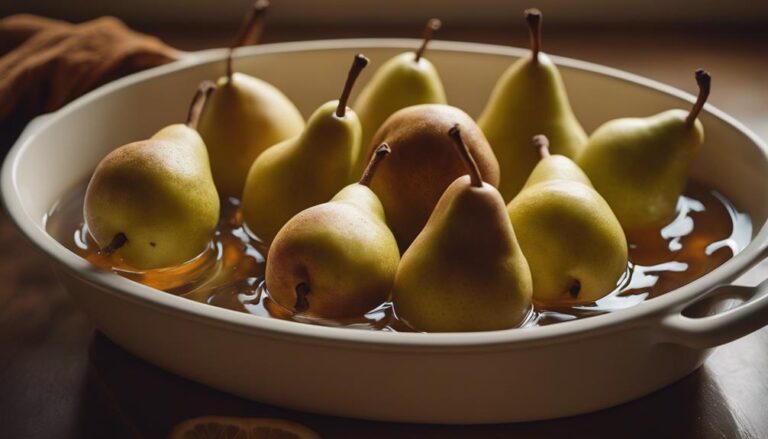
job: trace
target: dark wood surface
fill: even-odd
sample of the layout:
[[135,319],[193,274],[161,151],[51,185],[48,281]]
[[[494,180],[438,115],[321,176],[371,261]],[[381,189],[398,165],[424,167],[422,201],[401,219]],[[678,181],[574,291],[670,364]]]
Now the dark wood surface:
[[[187,418],[205,415],[276,417],[294,419],[318,431],[325,438],[528,438],[593,437],[768,438],[768,327],[716,350],[701,369],[675,384],[645,398],[593,414],[545,422],[484,426],[433,426],[388,424],[327,417],[283,410],[233,397],[169,374],[129,354],[96,332],[55,278],[46,259],[19,235],[4,212],[0,212],[0,438],[164,438],[175,424]],[[547,51],[623,68],[690,90],[690,72],[699,65],[708,68],[714,76],[712,102],[738,118],[764,138],[768,138],[767,33],[700,30],[678,31],[644,30],[581,30],[554,34],[544,39]],[[389,29],[276,29],[265,36],[268,41],[351,36],[410,35]],[[184,50],[225,45],[229,31],[192,32],[163,30],[159,33],[169,42]],[[500,30],[464,29],[444,32],[443,38],[524,45],[525,37]],[[758,273],[746,282],[755,282],[766,275]]]

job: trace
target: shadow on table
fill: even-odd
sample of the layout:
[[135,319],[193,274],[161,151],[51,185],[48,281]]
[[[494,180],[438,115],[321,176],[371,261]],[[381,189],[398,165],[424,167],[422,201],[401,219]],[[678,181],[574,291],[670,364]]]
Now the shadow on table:
[[[487,439],[504,438],[621,437],[732,438],[741,436],[739,426],[732,415],[719,387],[709,376],[705,366],[679,382],[644,398],[617,407],[586,415],[543,422],[468,426],[410,425],[363,421],[323,416],[286,410],[241,399],[192,382],[159,369],[126,352],[97,332],[90,347],[90,363],[83,404],[81,430],[86,437],[124,437],[163,438],[178,423],[189,418],[208,415],[219,415],[243,417],[272,417],[288,419],[307,425],[327,439],[440,438],[444,439],[477,438]],[[258,370],[254,370],[254,379],[259,379]]]

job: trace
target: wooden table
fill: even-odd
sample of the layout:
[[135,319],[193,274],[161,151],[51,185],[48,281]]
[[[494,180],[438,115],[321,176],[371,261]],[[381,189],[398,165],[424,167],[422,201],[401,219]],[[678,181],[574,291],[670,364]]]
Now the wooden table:
[[[676,384],[637,401],[589,415],[536,423],[465,427],[389,424],[334,418],[282,410],[227,395],[169,374],[132,356],[95,331],[54,277],[45,258],[17,233],[4,212],[0,214],[0,431],[2,438],[163,438],[176,423],[191,417],[209,415],[276,417],[294,419],[318,431],[325,438],[550,438],[583,437],[768,438],[768,327],[716,350],[701,369]],[[711,102],[741,120],[768,140],[768,73],[767,32],[715,30],[666,31],[662,30],[571,29],[545,35],[545,48],[553,52],[625,69],[692,91],[691,71],[698,66],[706,67],[714,76]],[[336,37],[411,35],[413,31],[370,29],[274,29],[265,35],[267,41]],[[441,38],[525,45],[525,34],[499,29],[445,29]],[[162,30],[159,34],[176,47],[191,49],[224,45],[230,31],[191,32]],[[768,273],[766,268],[744,282],[755,283]]]

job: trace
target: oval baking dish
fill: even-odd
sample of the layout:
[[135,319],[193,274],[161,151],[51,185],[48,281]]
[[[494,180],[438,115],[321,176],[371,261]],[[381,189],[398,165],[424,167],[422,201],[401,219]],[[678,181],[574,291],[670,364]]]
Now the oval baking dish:
[[[766,145],[735,120],[707,104],[702,116],[707,138],[692,178],[723,193],[752,218],[755,233],[749,246],[717,269],[672,292],[622,311],[548,326],[488,332],[431,334],[380,332],[316,326],[253,316],[215,307],[163,293],[99,269],[69,251],[45,232],[44,217],[55,201],[86,178],[109,149],[151,134],[155,129],[180,118],[198,81],[220,76],[225,49],[190,54],[181,61],[117,80],[30,124],[3,164],[2,194],[9,213],[22,233],[49,257],[65,286],[99,329],[122,347],[158,366],[217,389],[275,405],[334,415],[392,421],[446,423],[489,423],[544,419],[578,414],[615,405],[645,395],[683,377],[700,366],[712,349],[768,324],[768,284],[752,287],[731,286],[731,281],[764,258],[768,241],[768,158]],[[353,52],[364,52],[375,64],[419,42],[414,40],[359,39],[274,44],[242,49],[236,61],[238,69],[265,79],[282,89],[306,116],[318,103],[334,98]],[[665,85],[620,71],[575,60],[553,57],[561,68],[574,109],[588,132],[609,118],[632,115],[644,116],[668,108],[689,106],[694,97]],[[499,74],[524,50],[488,45],[434,41],[429,58],[439,67],[451,103],[476,116]]]

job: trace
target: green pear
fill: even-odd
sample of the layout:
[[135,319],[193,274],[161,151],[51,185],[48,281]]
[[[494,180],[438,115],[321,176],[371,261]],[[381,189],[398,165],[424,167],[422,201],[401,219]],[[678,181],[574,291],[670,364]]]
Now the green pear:
[[541,13],[533,8],[524,12],[530,29],[532,49],[530,56],[518,59],[499,79],[484,110],[478,120],[478,124],[485,134],[493,149],[499,163],[501,174],[499,189],[505,200],[509,200],[519,192],[538,160],[536,153],[530,146],[530,140],[535,134],[543,133],[551,140],[554,153],[574,158],[586,143],[587,137],[571,108],[564,84],[557,67],[548,56],[540,51],[541,39]]
[[535,136],[534,140],[541,154],[540,159],[522,190],[508,205],[508,212],[523,251],[530,266],[533,282],[533,296],[535,301],[545,303],[581,303],[594,302],[615,289],[619,280],[626,271],[628,262],[628,249],[626,237],[618,221],[607,203],[593,187],[587,177],[571,159],[561,155],[550,155],[546,136]]
[[360,316],[388,300],[400,258],[400,254],[394,237],[387,226],[383,207],[374,193],[368,186],[378,164],[390,151],[385,143],[376,152],[360,181],[345,187],[328,202],[311,207],[292,217],[277,234],[268,253],[266,269],[266,283],[271,299],[291,311],[317,317],[334,318]]
[[104,253],[116,253],[130,266],[142,270],[173,266],[189,261],[205,250],[213,237],[219,218],[219,200],[211,173],[206,146],[196,129],[200,112],[214,84],[207,80],[200,87],[193,101],[187,123],[167,126],[148,139],[121,146],[110,153],[98,164],[87,187],[84,205],[84,216],[88,231]]
[[395,311],[398,317],[414,329],[431,332],[478,331],[504,329],[518,326],[526,319],[531,309],[532,283],[528,264],[518,243],[501,195],[493,186],[482,181],[479,169],[456,126],[449,131],[471,175],[459,177],[444,192],[423,230],[403,255],[396,275],[392,294]]
[[[406,52],[395,56],[384,63],[362,89],[353,106],[356,110],[361,121],[363,132],[362,147],[372,149],[378,146],[369,144],[378,129],[390,115],[400,109],[414,105],[432,103],[446,104],[447,100],[442,82],[433,64],[423,56],[427,46],[434,32],[440,28],[441,22],[435,18],[427,22],[421,47],[415,52]],[[367,161],[367,155],[361,157],[358,167],[362,168]]]
[[201,117],[199,130],[208,147],[214,180],[221,198],[239,197],[242,193],[246,177],[252,163],[266,148],[301,133],[305,125],[303,117],[297,108],[279,89],[265,81],[243,73],[232,73],[232,59],[234,51],[239,46],[256,43],[268,3],[263,1],[257,1],[249,18],[231,47],[226,62],[226,74],[217,80],[216,88]]
[[299,135],[270,147],[255,160],[249,171],[242,197],[241,207],[244,221],[252,235],[265,242],[271,242],[275,235],[289,219],[304,209],[328,201],[342,188],[354,181],[353,174],[360,152],[361,128],[357,114],[346,106],[350,91],[359,73],[368,64],[368,59],[358,53],[355,57],[340,99],[323,104],[311,116],[304,131]]
[[444,104],[423,104],[404,108],[394,113],[381,127],[374,138],[374,144],[387,143],[392,149],[392,154],[380,167],[377,178],[371,187],[380,199],[387,213],[388,220],[402,252],[406,249],[423,228],[446,188],[458,177],[466,174],[466,166],[455,152],[455,145],[445,133],[456,124],[463,126],[463,138],[477,163],[484,180],[493,186],[498,184],[499,175],[498,164],[484,135],[472,118],[460,109]]
[[692,164],[704,141],[703,125],[697,118],[708,96],[710,87],[710,76],[702,70],[697,70],[696,79],[700,89],[698,99],[690,111],[678,109],[665,111],[647,118],[625,118],[609,121],[595,130],[577,161],[597,189],[610,205],[627,233],[647,229],[662,227],[675,215],[677,203],[686,186]]

